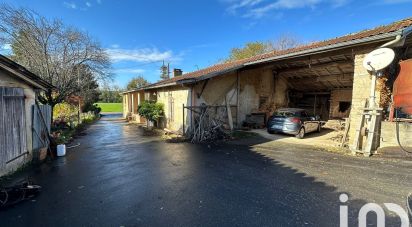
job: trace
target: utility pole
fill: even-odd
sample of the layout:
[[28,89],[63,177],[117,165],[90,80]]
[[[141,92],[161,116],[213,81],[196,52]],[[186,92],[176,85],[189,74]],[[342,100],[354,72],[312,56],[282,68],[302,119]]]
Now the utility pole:
[[167,68],[167,76],[169,80],[170,77],[170,63],[168,63]]
[[163,59],[163,63],[161,67],[160,68],[161,73],[160,78],[163,80],[171,78],[169,76],[170,73],[169,70],[170,72],[169,67],[170,67],[168,62],[168,66],[166,66],[164,61]]

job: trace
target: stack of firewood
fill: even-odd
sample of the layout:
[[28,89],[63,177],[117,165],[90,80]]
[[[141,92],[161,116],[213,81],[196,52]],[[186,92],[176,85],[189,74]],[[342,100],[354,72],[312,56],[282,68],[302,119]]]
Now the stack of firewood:
[[224,128],[224,122],[214,117],[209,108],[205,107],[200,108],[202,109],[194,115],[194,124],[191,131],[191,142],[193,143],[206,142],[224,138],[227,137],[228,134]]

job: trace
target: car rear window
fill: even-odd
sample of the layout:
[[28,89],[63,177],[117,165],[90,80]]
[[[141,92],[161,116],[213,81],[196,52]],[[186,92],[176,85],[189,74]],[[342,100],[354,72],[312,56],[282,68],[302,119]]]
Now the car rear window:
[[278,111],[276,112],[275,112],[273,116],[278,117],[297,117],[298,115],[298,113],[297,112],[283,111]]

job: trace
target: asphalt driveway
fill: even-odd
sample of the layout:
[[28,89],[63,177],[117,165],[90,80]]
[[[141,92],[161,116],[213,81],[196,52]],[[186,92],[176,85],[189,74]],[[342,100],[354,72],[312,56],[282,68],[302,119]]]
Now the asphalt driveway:
[[[6,210],[0,211],[1,226],[219,226],[339,226],[339,195],[346,193],[350,200],[343,205],[349,205],[349,223],[356,224],[359,208],[368,202],[384,203],[391,202],[404,206],[404,199],[412,187],[411,161],[405,160],[368,159],[341,155],[314,149],[309,146],[294,146],[279,143],[275,146],[265,146],[272,142],[261,138],[256,138],[213,145],[198,145],[183,143],[166,143],[155,137],[145,137],[137,127],[111,117],[106,117],[86,130],[86,135],[76,140],[82,145],[69,151],[67,156],[21,174],[21,177],[28,175],[44,188],[42,192],[34,201],[28,201]],[[387,212],[387,226],[399,224],[399,218]],[[369,215],[372,222],[374,215]]]

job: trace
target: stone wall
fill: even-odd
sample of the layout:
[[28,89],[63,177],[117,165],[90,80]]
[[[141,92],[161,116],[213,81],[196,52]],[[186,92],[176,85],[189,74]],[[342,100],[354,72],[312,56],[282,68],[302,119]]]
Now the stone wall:
[[[367,53],[368,53],[372,50],[367,50],[359,53],[355,56],[354,65],[354,76],[353,83],[352,100],[352,104],[350,121],[349,140],[350,146],[353,142],[356,131],[358,129],[359,125],[361,119],[365,101],[369,99],[370,94],[371,82],[371,75],[363,66],[363,61]],[[379,92],[376,92],[376,103],[379,103],[380,97]]]
[[336,89],[331,91],[330,104],[330,111],[329,116],[331,119],[338,118],[345,118],[349,117],[350,110],[350,106],[347,111],[341,112],[340,109],[340,102],[347,102],[351,103],[352,101],[352,89]]

